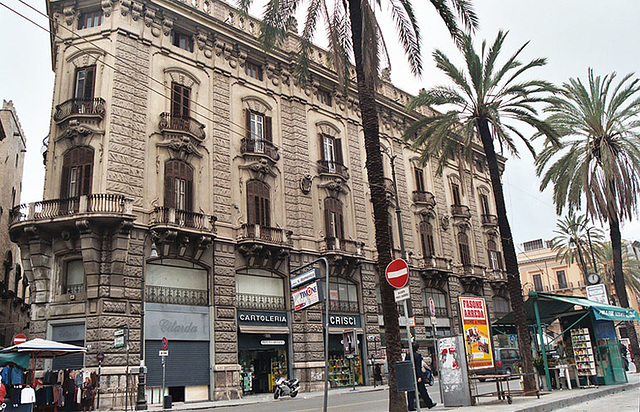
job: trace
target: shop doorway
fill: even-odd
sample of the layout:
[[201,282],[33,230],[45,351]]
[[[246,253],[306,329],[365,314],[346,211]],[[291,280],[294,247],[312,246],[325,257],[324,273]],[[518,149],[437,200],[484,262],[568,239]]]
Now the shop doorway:
[[359,385],[363,385],[362,348],[362,335],[358,334],[358,354],[350,358],[345,357],[344,352],[344,347],[342,342],[343,334],[333,334],[329,336],[329,380],[331,387],[339,387]]
[[169,387],[168,390],[169,394],[172,398],[172,402],[176,403],[179,402],[185,402],[185,387],[183,386],[179,386],[177,387]]
[[265,350],[242,350],[239,354],[239,360],[242,367],[241,380],[241,385],[243,390],[243,394],[269,393],[273,392],[275,381],[278,377],[288,377],[288,371],[286,351],[275,349],[267,349]]

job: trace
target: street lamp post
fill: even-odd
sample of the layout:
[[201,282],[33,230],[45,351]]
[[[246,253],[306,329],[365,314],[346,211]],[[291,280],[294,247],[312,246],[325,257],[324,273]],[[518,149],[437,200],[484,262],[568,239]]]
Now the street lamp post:
[[[145,242],[143,242],[143,260],[142,264],[143,266],[141,284],[141,304],[140,315],[141,319],[140,324],[140,365],[138,375],[137,396],[135,410],[147,410],[146,391],[146,377],[144,355],[144,319],[145,311],[144,313],[145,291],[145,274],[146,260],[144,256],[146,256],[145,249],[147,236],[145,236]],[[158,257],[158,251],[152,239],[150,257],[154,258]],[[149,235],[150,231],[146,233]]]

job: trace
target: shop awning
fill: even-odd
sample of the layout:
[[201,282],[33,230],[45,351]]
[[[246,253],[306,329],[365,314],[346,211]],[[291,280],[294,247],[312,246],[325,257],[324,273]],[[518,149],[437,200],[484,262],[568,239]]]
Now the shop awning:
[[[548,324],[553,322],[557,318],[570,313],[575,313],[576,309],[581,310],[592,310],[596,320],[628,321],[635,321],[640,320],[640,317],[634,309],[626,308],[605,304],[590,300],[585,297],[561,295],[537,292],[530,292],[528,299],[525,302],[525,310],[528,322],[535,323],[534,301],[537,301],[541,321]],[[515,324],[515,316],[512,312],[493,323],[494,327],[503,327]]]

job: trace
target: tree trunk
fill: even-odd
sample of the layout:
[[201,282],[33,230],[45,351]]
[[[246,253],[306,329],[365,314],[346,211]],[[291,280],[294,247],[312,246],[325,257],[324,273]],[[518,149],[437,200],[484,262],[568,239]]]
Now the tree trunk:
[[[526,316],[516,252],[509,223],[507,216],[501,179],[498,163],[489,126],[487,120],[478,120],[479,131],[488,165],[495,202],[503,252],[507,274],[509,295],[516,322],[518,342],[524,373],[533,373],[533,368],[531,346],[531,340],[529,332],[529,323]],[[533,375],[526,375],[524,381],[524,391],[535,391],[536,387]]]
[[362,12],[359,0],[349,0],[349,11],[357,79],[357,87],[364,134],[366,157],[366,166],[373,207],[375,227],[375,235],[378,258],[378,273],[386,340],[387,362],[389,373],[389,412],[407,411],[405,395],[398,392],[395,376],[395,363],[401,360],[401,346],[398,313],[392,287],[387,283],[384,272],[391,259],[390,242],[388,224],[388,209],[389,205],[385,195],[383,175],[382,156],[380,149],[379,129],[377,105],[373,79],[367,79],[363,68],[362,39]]
[[[617,216],[613,217],[609,216],[610,233],[614,271],[613,276],[614,286],[620,307],[629,308],[629,304],[623,272],[622,257],[622,248],[620,228]],[[634,322],[625,322],[625,324],[630,342],[630,349],[637,372],[640,371],[640,350]]]

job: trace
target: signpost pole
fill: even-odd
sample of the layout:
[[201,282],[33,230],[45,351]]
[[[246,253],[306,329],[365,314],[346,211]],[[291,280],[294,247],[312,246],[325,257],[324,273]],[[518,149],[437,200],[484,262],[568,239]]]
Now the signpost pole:
[[125,324],[126,332],[126,339],[125,343],[126,351],[126,390],[125,407],[125,411],[128,411],[129,388],[129,328],[128,324]]
[[420,407],[419,396],[417,381],[417,376],[416,372],[414,355],[413,350],[411,339],[410,324],[408,316],[407,299],[403,300],[404,315],[406,320],[406,327],[408,342],[410,358],[412,367],[414,386],[414,391],[416,406],[416,410],[419,412],[421,411]]
[[164,411],[165,407],[164,404],[165,404],[164,400],[165,386],[165,362],[166,356],[162,356],[162,384],[161,401],[163,406],[162,408]]

